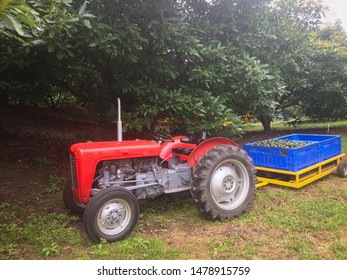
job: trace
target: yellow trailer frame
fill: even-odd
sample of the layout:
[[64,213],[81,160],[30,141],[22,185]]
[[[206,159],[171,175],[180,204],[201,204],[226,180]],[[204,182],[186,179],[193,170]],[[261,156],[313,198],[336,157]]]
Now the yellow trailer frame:
[[261,167],[256,166],[258,182],[255,187],[258,188],[271,184],[289,187],[296,188],[300,188],[323,177],[328,175],[336,171],[341,160],[347,155],[343,153],[339,155],[328,159],[324,161],[314,165],[295,172],[291,171]]

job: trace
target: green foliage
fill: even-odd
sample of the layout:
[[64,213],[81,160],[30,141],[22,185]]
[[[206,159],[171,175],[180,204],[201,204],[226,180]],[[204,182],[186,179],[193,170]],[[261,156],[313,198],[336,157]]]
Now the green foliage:
[[[41,0],[37,1],[1,0],[0,21],[0,35],[3,42],[0,46],[1,98],[11,104],[55,108],[84,108],[85,112],[100,121],[115,121],[116,111],[115,106],[118,96],[122,100],[125,128],[139,130],[152,129],[159,119],[174,118],[189,131],[204,130],[213,134],[228,133],[232,135],[241,133],[237,117],[251,110],[268,130],[275,114],[295,108],[299,115],[305,114],[317,118],[339,118],[347,115],[346,107],[346,34],[339,25],[318,30],[323,8],[319,1],[286,0],[158,1],[101,1]],[[21,40],[21,44],[8,36],[9,32]],[[231,124],[222,132],[220,126],[227,122]],[[9,9],[10,5],[18,5],[19,9]],[[24,39],[27,46],[21,46]]]
[[60,60],[64,58],[71,58],[75,56],[76,49],[82,44],[72,37],[78,36],[80,32],[83,32],[85,28],[90,29],[92,28],[89,20],[95,17],[94,15],[90,14],[86,8],[86,4],[82,4],[78,11],[73,5],[73,0],[42,0],[33,2],[33,4],[42,16],[41,24],[42,28],[38,35],[43,42],[44,42],[48,52],[55,54],[57,59]]
[[93,256],[99,259],[103,257],[105,257],[109,255],[111,251],[110,250],[109,246],[107,245],[107,241],[105,239],[101,239],[100,243],[94,245],[93,247],[94,247],[91,253]]
[[[27,2],[34,7],[39,19],[36,28],[31,27],[30,31],[31,37],[26,36],[26,45],[24,46],[5,37],[1,37],[5,43],[0,45],[0,70],[2,74],[0,85],[2,85],[2,98],[11,104],[54,108],[58,106],[64,106],[75,101],[74,92],[75,87],[71,77],[65,74],[75,73],[76,69],[67,70],[70,63],[69,59],[75,55],[72,50],[76,50],[81,44],[76,35],[83,31],[80,29],[87,29],[82,21],[92,16],[85,10],[78,13],[72,5],[72,1],[64,0],[42,0]],[[60,61],[64,59],[64,64]],[[82,89],[79,86],[77,90]],[[77,65],[72,63],[74,67]],[[86,74],[86,79],[89,78]]]
[[70,223],[76,220],[76,218],[61,214],[51,213],[53,214],[39,215],[35,214],[27,215],[23,220],[22,214],[17,211],[18,206],[15,205],[1,204],[1,210],[0,219],[2,222],[0,229],[2,233],[0,240],[0,250],[6,252],[11,258],[11,255],[15,254],[19,244],[25,243],[35,254],[41,254],[45,257],[60,254],[61,250],[61,246],[56,243],[57,239],[63,244],[81,244],[81,237],[77,230],[69,226]]
[[129,260],[138,259],[149,260],[154,259],[158,260],[163,259],[163,260],[168,259],[175,259],[179,257],[178,251],[170,250],[165,250],[163,240],[157,239],[151,240],[135,237],[133,238],[128,238],[122,242],[117,246],[117,250],[120,259],[125,259]]
[[4,252],[6,254],[10,256],[16,252],[18,245],[19,244],[10,243],[8,244],[0,245],[3,247],[0,247],[0,252]]
[[338,23],[336,25],[324,28],[313,34],[313,43],[310,52],[310,75],[309,73],[310,88],[307,90],[304,102],[305,113],[309,116],[319,119],[332,119],[334,120],[346,117],[347,113],[347,70],[346,66],[347,56],[347,47],[346,42],[347,38],[347,34]]
[[50,175],[49,178],[49,186],[46,191],[49,193],[60,193],[67,181],[66,177],[61,177],[57,175]]
[[151,260],[172,259],[176,259],[179,257],[179,253],[174,250],[169,250],[164,247],[163,240],[157,239],[146,239],[139,237],[129,237],[124,240],[117,243],[111,244],[103,240],[99,244],[93,245],[93,249],[91,253],[95,259],[108,259],[112,256],[116,256],[117,259],[128,260],[132,260],[136,259],[141,260]]
[[42,250],[42,253],[47,257],[53,254],[58,254],[60,253],[59,246],[54,242],[52,242],[48,247],[44,247]]
[[26,44],[26,38],[32,38],[32,31],[37,30],[38,25],[39,21],[38,13],[34,10],[23,0],[0,0],[0,38],[4,36],[17,40],[21,43]]

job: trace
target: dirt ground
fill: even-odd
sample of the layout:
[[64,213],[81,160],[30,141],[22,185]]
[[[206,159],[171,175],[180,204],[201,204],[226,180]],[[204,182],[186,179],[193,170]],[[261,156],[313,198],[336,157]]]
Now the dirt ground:
[[[64,210],[63,202],[54,203],[50,200],[46,201],[38,201],[35,194],[45,192],[51,174],[56,174],[60,176],[69,177],[68,147],[75,142],[90,140],[94,141],[103,140],[116,140],[116,128],[86,122],[76,121],[49,113],[45,113],[34,110],[15,108],[2,108],[0,114],[0,154],[1,158],[0,167],[0,175],[2,179],[0,183],[0,202],[14,202],[24,206],[28,213],[41,213],[60,212]],[[263,234],[267,229],[261,227],[256,230],[248,231],[246,226],[235,229],[233,223],[218,225],[218,235],[212,227],[206,228],[202,227],[188,228],[171,224],[169,229],[160,229],[160,236],[167,241],[166,247],[179,249],[199,243],[199,239],[214,238],[218,241],[218,236],[225,238],[230,232],[238,231],[240,236],[255,237]],[[248,133],[240,139],[233,139],[241,145],[249,142],[276,137],[283,134],[283,132],[272,132],[268,134],[260,133]],[[262,241],[268,243],[266,247],[269,253],[277,246],[271,242],[271,235],[276,233],[267,232],[265,236],[269,236]],[[198,249],[192,253],[191,258],[210,258],[205,256]],[[278,259],[289,257],[277,255]],[[226,259],[233,256],[221,255]],[[159,230],[153,227],[153,231]]]

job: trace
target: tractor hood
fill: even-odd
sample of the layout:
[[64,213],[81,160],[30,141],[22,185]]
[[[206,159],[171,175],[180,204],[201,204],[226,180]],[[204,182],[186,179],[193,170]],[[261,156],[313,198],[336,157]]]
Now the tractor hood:
[[160,145],[154,141],[142,140],[131,140],[129,141],[119,141],[97,142],[89,142],[73,144],[70,148],[71,153],[75,155],[76,159],[91,160],[109,160],[129,158],[143,157],[154,156],[159,156],[160,152]]

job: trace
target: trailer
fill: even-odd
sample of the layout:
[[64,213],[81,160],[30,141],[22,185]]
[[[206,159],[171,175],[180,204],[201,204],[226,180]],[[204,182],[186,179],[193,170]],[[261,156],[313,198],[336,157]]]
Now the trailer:
[[[347,167],[346,154],[342,152],[342,140],[340,135],[310,134],[292,134],[276,138],[245,144],[244,149],[249,155],[252,158],[257,171],[256,175],[258,180],[255,188],[259,188],[271,184],[294,188],[300,188],[332,173],[337,171],[338,175],[343,178],[347,176]],[[291,143],[303,143],[299,147],[293,148]],[[283,141],[285,144],[278,144]]]

